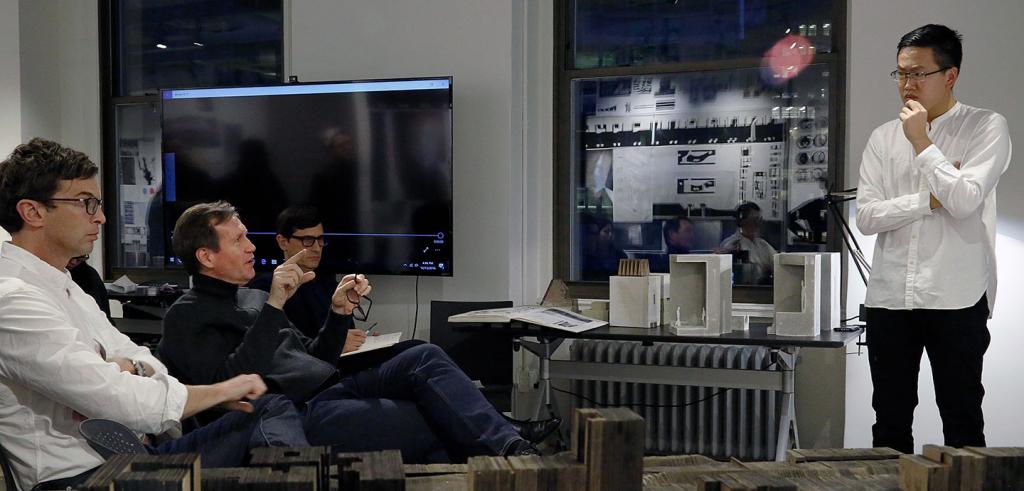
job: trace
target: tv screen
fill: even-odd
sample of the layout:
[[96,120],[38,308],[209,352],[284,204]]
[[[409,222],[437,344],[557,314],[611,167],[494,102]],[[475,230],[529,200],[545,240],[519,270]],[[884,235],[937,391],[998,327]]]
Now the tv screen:
[[[452,78],[434,78],[312,83],[254,87],[162,90],[162,148],[164,164],[163,214],[168,251],[174,223],[185,209],[196,203],[225,199],[237,207],[256,247],[256,270],[273,270],[283,258],[274,236],[277,215],[290,205],[314,205],[322,216],[326,242],[319,272],[447,276],[452,275]],[[180,258],[168,253],[168,264],[180,264]]]

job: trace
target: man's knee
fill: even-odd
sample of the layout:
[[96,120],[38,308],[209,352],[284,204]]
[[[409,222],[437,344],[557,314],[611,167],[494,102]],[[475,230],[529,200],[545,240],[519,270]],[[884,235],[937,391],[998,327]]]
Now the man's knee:
[[270,416],[276,416],[291,413],[298,414],[298,410],[293,402],[285,396],[280,394],[269,394],[263,396],[252,402],[255,413]]
[[412,356],[418,357],[424,360],[432,360],[440,358],[444,358],[447,359],[447,355],[439,346],[429,343],[423,343],[409,348],[405,353],[407,353]]

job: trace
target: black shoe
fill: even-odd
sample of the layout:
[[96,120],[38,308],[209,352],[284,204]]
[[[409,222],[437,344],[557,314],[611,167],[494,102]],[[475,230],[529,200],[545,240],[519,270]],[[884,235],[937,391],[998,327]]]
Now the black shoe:
[[524,439],[519,439],[510,444],[504,455],[505,457],[520,456],[531,456],[529,455],[541,456],[540,450],[530,442]]
[[505,417],[506,421],[510,423],[520,436],[532,443],[539,443],[558,429],[562,421],[561,418],[555,417],[550,419],[538,421],[523,421]]

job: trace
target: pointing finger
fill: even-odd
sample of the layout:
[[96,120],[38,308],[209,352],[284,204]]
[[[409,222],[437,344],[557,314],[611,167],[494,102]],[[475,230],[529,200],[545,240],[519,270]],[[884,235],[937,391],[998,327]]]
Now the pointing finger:
[[306,254],[307,250],[306,249],[302,249],[284,262],[283,265],[295,264],[302,259],[303,259]]

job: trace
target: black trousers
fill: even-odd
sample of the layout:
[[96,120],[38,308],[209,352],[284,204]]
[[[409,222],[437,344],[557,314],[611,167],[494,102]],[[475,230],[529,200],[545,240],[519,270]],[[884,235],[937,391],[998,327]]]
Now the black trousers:
[[956,310],[935,310],[931,309],[893,310],[868,307],[866,314],[868,355],[873,386],[872,405],[876,414],[876,423],[872,426],[874,447],[890,447],[905,453],[915,453],[912,429],[914,410],[918,403],[918,375],[923,350],[927,350],[933,376],[936,399],[943,425],[945,446],[985,446],[982,404],[984,393],[982,382],[983,356],[990,342],[987,320],[989,312],[987,299],[984,295],[974,306]]

